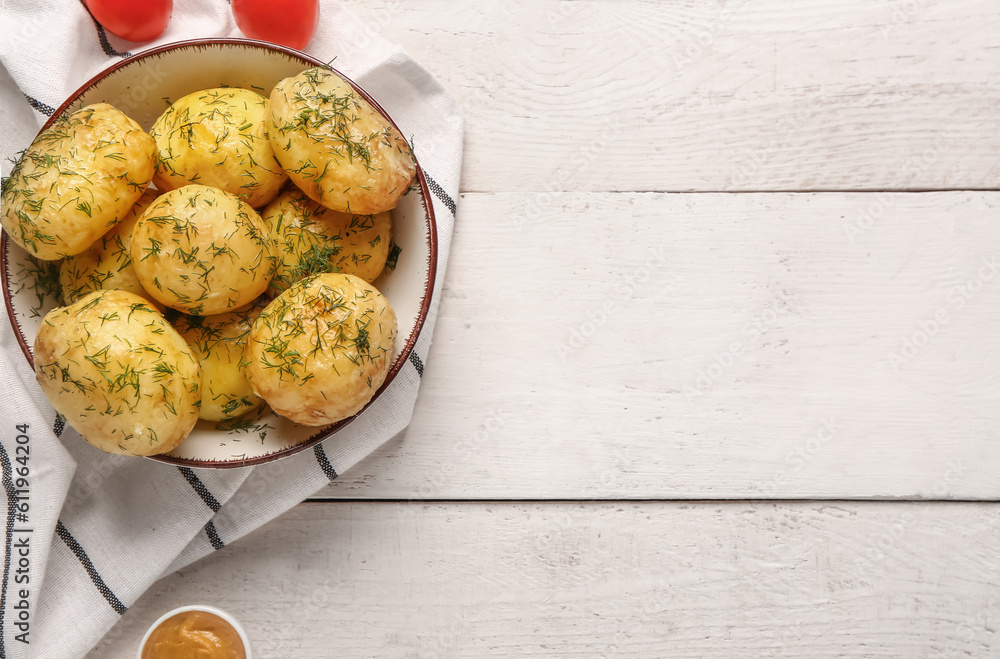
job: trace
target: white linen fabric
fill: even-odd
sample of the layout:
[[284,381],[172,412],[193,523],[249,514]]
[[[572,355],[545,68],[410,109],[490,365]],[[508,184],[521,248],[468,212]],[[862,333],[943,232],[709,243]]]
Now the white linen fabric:
[[[0,659],[71,659],[84,656],[154,581],[247,534],[315,492],[409,423],[430,344],[450,245],[461,166],[463,123],[458,106],[426,69],[378,36],[379,24],[365,25],[334,1],[321,4],[320,28],[306,51],[323,61],[335,60],[335,66],[371,93],[415,143],[417,157],[428,177],[437,219],[439,256],[434,302],[410,360],[382,396],[359,418],[333,440],[272,464],[236,470],[192,470],[141,459],[107,455],[87,445],[73,430],[61,422],[40,391],[14,337],[5,309],[0,308],[0,462],[5,500],[4,564],[0,568]],[[10,173],[10,159],[27,146],[50,114],[80,85],[120,58],[162,44],[194,38],[241,36],[225,0],[176,0],[168,30],[153,42],[135,45],[105,33],[79,0],[5,0],[0,7],[0,156],[3,174]]]

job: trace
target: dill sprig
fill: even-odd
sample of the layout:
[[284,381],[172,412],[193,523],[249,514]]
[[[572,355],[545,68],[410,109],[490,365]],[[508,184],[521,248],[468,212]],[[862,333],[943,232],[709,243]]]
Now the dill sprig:
[[390,246],[386,261],[385,270],[388,272],[395,270],[397,266],[399,257],[402,252],[402,248],[393,241]]
[[63,304],[61,292],[59,262],[43,261],[30,254],[25,254],[24,260],[20,262],[14,274],[12,283],[17,287],[13,290],[15,295],[25,291],[30,291],[36,296],[36,302],[29,305],[30,317],[40,317],[47,309]]

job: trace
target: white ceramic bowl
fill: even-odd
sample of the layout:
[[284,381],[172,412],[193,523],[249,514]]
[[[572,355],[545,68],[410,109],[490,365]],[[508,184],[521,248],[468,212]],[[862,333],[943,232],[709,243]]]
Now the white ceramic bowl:
[[[238,39],[215,39],[179,42],[155,48],[118,62],[82,86],[56,110],[46,127],[60,115],[92,103],[107,102],[121,109],[148,130],[167,106],[166,99],[175,100],[193,91],[226,85],[252,88],[267,96],[278,81],[314,66],[327,66],[301,52],[268,43]],[[372,402],[384,391],[407,360],[426,317],[433,293],[437,254],[436,227],[429,189],[418,163],[416,183],[393,211],[393,241],[400,249],[395,269],[383,274],[374,284],[391,302],[398,319],[398,330],[391,369]],[[300,426],[272,413],[239,429],[221,430],[214,424],[201,420],[187,439],[173,451],[150,459],[184,466],[222,468],[248,466],[267,462],[304,450],[340,431],[352,421],[353,417],[324,428]],[[0,240],[0,275],[9,317],[25,357],[31,363],[31,349],[43,315],[58,304],[58,285],[53,287],[50,274],[4,234]],[[351,84],[389,119],[389,115],[363,89]]]
[[142,659],[142,653],[146,643],[154,630],[162,623],[175,615],[191,611],[201,611],[213,614],[218,616],[233,626],[244,645],[246,655],[246,659],[252,659],[252,652],[250,642],[247,633],[240,623],[231,615],[224,611],[214,607],[205,605],[191,605],[189,606],[180,607],[168,612],[155,621],[146,632],[139,645],[137,653],[137,659]]

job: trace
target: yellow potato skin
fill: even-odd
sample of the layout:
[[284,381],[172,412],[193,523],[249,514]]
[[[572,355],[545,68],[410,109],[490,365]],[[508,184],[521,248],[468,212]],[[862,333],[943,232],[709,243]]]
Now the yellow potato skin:
[[262,211],[262,217],[277,247],[279,263],[269,291],[273,295],[281,293],[298,280],[322,272],[336,272],[355,275],[370,284],[384,271],[390,245],[391,214],[387,212],[371,215],[355,215],[329,210],[310,199],[301,191],[293,187],[284,191]]
[[352,275],[324,273],[299,281],[271,302],[254,322],[245,352],[244,371],[252,389],[267,402],[276,413],[302,425],[321,426],[336,422],[356,414],[367,404],[384,381],[390,366],[397,326],[396,316],[387,299],[371,285]]
[[132,264],[129,251],[132,231],[142,213],[153,201],[159,193],[152,188],[148,188],[119,223],[83,252],[63,260],[60,265],[59,280],[64,302],[70,304],[97,290],[112,289],[128,291],[147,299],[151,298],[139,281]]
[[367,215],[393,209],[414,179],[416,165],[410,147],[391,123],[337,74],[327,69],[313,68],[279,82],[272,91],[270,98],[268,132],[276,157],[295,184],[317,203],[336,211]]
[[203,317],[183,315],[173,322],[175,327],[188,344],[200,363],[202,376],[200,417],[208,421],[217,422],[236,418],[258,410],[264,405],[264,401],[252,391],[240,366],[253,320],[258,316],[263,307],[259,305],[253,305],[243,310]]
[[235,88],[217,88],[192,93],[176,101],[155,122],[150,132],[158,147],[154,183],[166,192],[194,182],[218,188],[242,198],[254,208],[263,206],[275,197],[288,177],[276,159],[267,135],[265,116],[268,102],[265,97],[251,90]]
[[155,142],[137,123],[110,105],[102,103],[89,106],[59,119],[49,128],[39,134],[13,167],[11,174],[2,184],[0,223],[14,241],[40,260],[56,260],[82,252],[123,218],[151,181],[156,157]]
[[247,203],[228,193],[206,186],[193,184],[162,194],[144,212],[133,229],[130,256],[140,283],[153,298],[162,304],[192,315],[210,315],[234,310],[252,301],[265,291],[273,275],[277,261],[274,245],[260,216]]
[[55,309],[45,316],[34,344],[34,358],[36,377],[43,391],[57,411],[92,445],[109,453],[144,456],[169,452],[185,439],[198,419],[201,377],[199,364],[183,339],[147,300],[126,291],[102,290],[91,293],[72,305]]

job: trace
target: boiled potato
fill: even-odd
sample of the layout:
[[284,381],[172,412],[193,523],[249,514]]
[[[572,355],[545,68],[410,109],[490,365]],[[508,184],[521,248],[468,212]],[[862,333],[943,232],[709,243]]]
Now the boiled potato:
[[355,275],[371,284],[384,270],[390,245],[391,214],[387,212],[371,215],[355,215],[330,210],[316,203],[295,187],[285,191],[262,211],[262,217],[277,247],[279,262],[270,290],[276,293],[284,291],[293,283],[310,275],[325,272],[338,272]]
[[91,293],[71,305],[55,309],[46,315],[34,344],[34,361],[37,380],[55,409],[92,445],[110,453],[145,456],[168,452],[181,443],[197,422],[200,399],[200,366],[184,340],[145,299],[125,291],[102,290]]
[[398,130],[340,76],[327,69],[313,68],[277,83],[270,96],[268,134],[277,158],[294,183],[315,201],[332,210],[360,214],[374,214],[393,209],[415,176],[415,161],[410,148]]
[[139,217],[159,193],[152,188],[148,188],[128,212],[125,218],[83,252],[65,259],[60,264],[59,279],[64,301],[69,305],[96,290],[109,289],[124,290],[149,299],[149,295],[141,285],[132,265],[129,250],[132,231]]
[[259,305],[253,305],[237,311],[209,316],[197,316],[181,315],[173,324],[191,348],[200,363],[202,375],[200,418],[216,422],[235,418],[260,409],[264,401],[252,391],[240,367],[252,322],[259,314],[263,307]]
[[39,134],[15,164],[9,177],[2,182],[0,223],[14,241],[33,255],[44,260],[56,260],[82,252],[123,218],[151,181],[156,157],[155,142],[131,119],[109,104],[90,105],[60,118],[49,128]]
[[245,202],[230,194],[207,186],[193,184],[162,194],[146,209],[133,230],[130,254],[139,281],[154,299],[165,305],[192,315],[210,315],[234,310],[252,301],[265,291],[273,275],[277,261],[274,245],[260,216]]
[[161,190],[168,191],[193,183],[213,186],[242,198],[254,208],[270,202],[277,194],[288,176],[276,160],[266,133],[265,116],[268,101],[265,97],[251,90],[236,88],[217,88],[192,93],[176,101],[155,122],[150,132],[156,143],[158,153],[154,181]]
[[310,426],[327,425],[354,415],[367,404],[384,381],[390,365],[397,325],[395,313],[386,298],[372,286],[352,275],[325,273],[301,280],[272,301],[253,323],[245,353],[245,373],[252,389],[268,403],[275,412],[297,423]]

